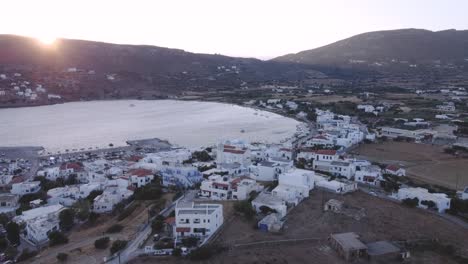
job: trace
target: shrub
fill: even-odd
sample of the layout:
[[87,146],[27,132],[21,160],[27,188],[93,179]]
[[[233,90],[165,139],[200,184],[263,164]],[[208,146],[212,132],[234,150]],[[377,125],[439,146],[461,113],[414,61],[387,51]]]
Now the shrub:
[[59,260],[61,262],[65,262],[68,258],[68,254],[64,253],[58,253],[56,257],[58,261]]
[[180,248],[176,248],[172,251],[172,255],[178,257],[176,256],[181,256],[182,252]]
[[36,251],[29,251],[26,247],[19,256],[18,255],[17,262],[18,262],[27,260],[37,255],[39,253]]
[[106,231],[106,233],[117,233],[121,231],[124,227],[122,225],[118,224],[113,224],[113,225],[109,227]]
[[95,240],[94,245],[96,249],[106,249],[109,245],[110,241],[109,237],[105,237]]
[[160,215],[158,215],[152,223],[151,225],[152,229],[152,231],[156,233],[161,232],[164,226],[164,217]]
[[110,250],[111,254],[114,254],[120,251],[125,248],[128,242],[129,241],[123,240],[117,240],[113,242],[111,247]]
[[74,210],[70,209],[65,209],[60,212],[59,217],[60,221],[60,225],[61,229],[66,230],[70,230],[73,226],[74,222],[75,214]]
[[254,217],[256,213],[251,204],[248,200],[244,201],[238,201],[234,204],[234,208],[236,212],[241,213],[246,219],[250,220]]
[[19,244],[20,242],[20,228],[18,224],[14,222],[9,222],[6,227],[7,235],[8,240],[13,244]]
[[435,209],[436,207],[436,206],[435,202],[428,200],[425,200],[421,201],[421,204],[426,206],[430,209]]
[[182,244],[186,247],[193,248],[191,247],[196,247],[198,244],[199,238],[191,236],[187,237],[182,238]]
[[48,238],[49,236],[49,245],[52,246],[63,244],[69,243],[67,242],[69,241],[68,239],[64,234],[58,231],[54,231],[54,232],[49,233]]
[[414,199],[408,198],[402,200],[402,204],[408,207],[413,208],[419,205],[419,199],[417,198],[412,198]]

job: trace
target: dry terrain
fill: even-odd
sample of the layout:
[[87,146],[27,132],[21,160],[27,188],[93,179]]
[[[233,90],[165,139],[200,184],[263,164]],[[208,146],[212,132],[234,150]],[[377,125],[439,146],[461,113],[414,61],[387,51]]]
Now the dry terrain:
[[[311,196],[291,211],[288,215],[284,230],[278,234],[260,232],[253,227],[255,223],[246,221],[242,217],[237,217],[225,226],[216,242],[227,245],[230,249],[219,254],[206,261],[196,263],[230,263],[235,264],[258,263],[345,263],[328,245],[327,238],[331,233],[350,232],[357,232],[364,243],[382,240],[398,241],[438,239],[441,243],[456,246],[458,254],[468,256],[468,230],[462,228],[443,219],[436,215],[420,209],[413,209],[404,207],[397,203],[378,198],[359,192],[343,196],[320,191],[313,191]],[[349,206],[364,208],[366,216],[359,221],[345,215],[322,211],[322,203],[331,198],[343,200]],[[412,258],[406,263],[456,263],[453,259],[430,251],[423,252],[412,252]],[[136,260],[132,263],[154,263],[157,259],[159,263],[190,263],[190,261],[171,257],[149,257]],[[270,243],[277,240],[277,243],[265,245],[264,241]],[[294,241],[294,239],[307,239],[304,241]]]
[[443,186],[455,189],[455,188],[462,189],[463,186],[468,186],[468,160],[463,158],[444,153],[442,146],[401,142],[388,141],[388,142],[373,144],[364,144],[352,151],[352,154],[356,154],[362,157],[373,161],[387,164],[391,163],[400,164],[406,168],[408,177],[424,182]]

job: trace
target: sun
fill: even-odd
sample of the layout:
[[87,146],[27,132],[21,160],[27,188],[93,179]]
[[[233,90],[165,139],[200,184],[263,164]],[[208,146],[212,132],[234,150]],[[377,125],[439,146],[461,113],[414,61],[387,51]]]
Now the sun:
[[42,44],[46,45],[50,45],[54,44],[57,38],[56,37],[48,36],[42,36],[37,38]]

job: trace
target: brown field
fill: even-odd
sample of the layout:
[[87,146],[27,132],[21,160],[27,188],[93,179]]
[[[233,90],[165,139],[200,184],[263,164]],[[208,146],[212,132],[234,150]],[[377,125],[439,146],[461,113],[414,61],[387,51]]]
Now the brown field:
[[373,161],[387,164],[392,163],[401,164],[407,169],[407,176],[413,179],[424,182],[443,186],[454,189],[458,187],[459,190],[468,185],[468,160],[463,158],[457,157],[444,153],[442,146],[434,146],[426,144],[421,144],[402,142],[396,142],[388,141],[388,142],[373,144],[364,144],[352,151],[352,153]]
[[[466,256],[468,255],[468,230],[460,227],[424,210],[407,208],[397,203],[381,199],[359,192],[343,196],[320,191],[313,191],[310,197],[303,202],[289,213],[283,230],[280,234],[267,233],[254,229],[254,222],[248,222],[238,216],[232,221],[226,224],[216,242],[226,245],[232,250],[225,251],[206,261],[197,263],[225,263],[230,264],[261,263],[346,263],[328,246],[327,238],[331,233],[350,232],[357,232],[364,243],[382,240],[396,241],[424,239],[438,239],[444,244],[451,244],[457,248],[457,253]],[[344,200],[347,205],[364,208],[367,215],[359,221],[344,215],[321,211],[322,202],[331,198]],[[412,252],[412,257],[406,263],[456,263],[450,257],[442,256],[430,251],[423,252]],[[156,257],[147,257],[134,260],[132,263],[155,263],[192,263],[184,259],[169,257],[162,258]],[[255,242],[299,239],[308,238],[312,240],[298,243],[284,242],[266,246],[259,244],[244,246],[242,244]]]

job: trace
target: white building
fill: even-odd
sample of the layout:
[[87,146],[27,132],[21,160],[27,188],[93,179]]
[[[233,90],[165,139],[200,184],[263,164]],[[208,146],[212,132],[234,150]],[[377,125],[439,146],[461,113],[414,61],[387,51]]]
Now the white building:
[[10,192],[13,194],[20,195],[20,196],[28,194],[36,193],[41,189],[39,181],[33,181],[29,182],[24,182],[12,184],[12,188]]
[[217,164],[232,163],[237,163],[241,165],[246,168],[251,164],[251,155],[249,147],[249,144],[244,141],[240,140],[228,140],[222,141],[217,145],[217,156],[216,160]]
[[286,203],[281,197],[275,196],[274,196],[270,193],[265,192],[261,192],[251,203],[253,208],[258,212],[256,213],[261,212],[261,208],[264,206],[268,207],[276,211],[282,217],[286,216],[287,212],[287,207]]
[[129,185],[139,188],[144,186],[149,183],[154,179],[154,175],[151,170],[143,169],[131,169],[127,174],[128,179],[129,181]]
[[234,178],[227,176],[213,175],[209,176],[207,180],[202,181],[200,188],[200,195],[214,200],[227,200],[231,199],[242,200],[248,199],[251,192],[258,192],[262,190],[261,186],[260,186],[253,180],[246,177],[242,177]]
[[162,176],[162,184],[165,186],[170,186],[189,187],[202,181],[203,179],[202,175],[196,167],[188,165],[177,165],[175,166],[165,166],[160,172]]
[[316,181],[316,187],[328,190],[329,191],[334,193],[343,194],[355,191],[358,189],[357,184],[356,182],[351,182],[349,181],[345,182],[333,180],[329,181],[330,180],[318,180],[320,181]]
[[110,186],[105,189],[103,193],[95,198],[93,202],[93,211],[97,213],[102,213],[111,212],[117,204],[133,195],[133,191],[127,188],[123,188],[116,186]]
[[419,201],[419,207],[426,208],[425,201],[431,201],[435,203],[437,210],[441,213],[450,208],[451,199],[447,195],[443,193],[429,193],[428,189],[418,187],[416,188],[401,188],[398,190],[397,197],[400,201],[408,198],[411,199],[417,198]]
[[344,177],[348,179],[350,179],[355,176],[356,169],[354,164],[350,162],[346,161],[341,161],[335,160],[337,161],[333,161],[329,164],[331,165],[331,169],[329,170],[333,175],[338,176]]
[[1,194],[0,195],[0,213],[6,213],[6,214],[10,213],[14,213],[19,207],[18,201],[19,199],[20,198],[16,195],[7,193],[3,193]]
[[223,205],[219,204],[199,204],[182,202],[178,202],[175,209],[175,219],[176,217],[174,235],[177,239],[186,236],[191,236],[208,237],[215,233],[222,225],[224,220],[223,217]]
[[461,198],[464,200],[468,200],[468,187],[465,187],[464,191],[462,193]]
[[278,175],[294,167],[292,161],[269,160],[270,161],[264,161],[260,162],[256,165],[257,166],[253,165],[249,168],[253,175],[253,178],[258,181],[271,181],[278,180]]
[[58,218],[50,218],[44,217],[46,218],[42,218],[35,220],[37,221],[32,221],[26,224],[26,238],[30,241],[37,245],[45,243],[49,240],[48,235],[52,232],[60,230],[60,222]]
[[315,174],[313,171],[309,171],[300,169],[291,169],[289,172],[283,173],[279,175],[279,182],[277,187],[272,190],[272,195],[280,198],[284,200],[288,203],[296,205],[305,198],[309,197],[309,191],[314,188],[314,178]]
[[380,167],[379,167],[375,165],[369,165],[367,166],[359,166],[359,170],[357,169],[355,173],[355,181],[371,185],[378,186],[380,183],[381,178],[382,180],[382,173]]

